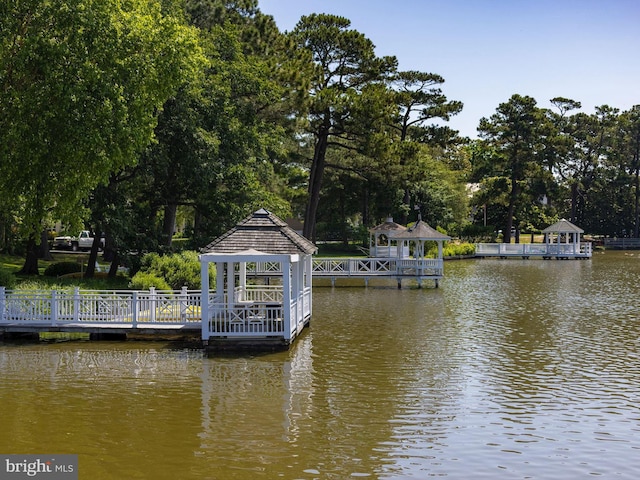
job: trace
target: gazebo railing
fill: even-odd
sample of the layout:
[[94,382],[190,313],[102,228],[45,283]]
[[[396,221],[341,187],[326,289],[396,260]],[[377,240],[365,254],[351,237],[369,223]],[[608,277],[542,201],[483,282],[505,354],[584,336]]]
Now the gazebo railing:
[[370,256],[373,258],[397,258],[400,249],[401,257],[409,257],[409,246],[401,246],[393,245],[389,246],[379,245],[374,245],[370,247]]
[[236,301],[241,300],[250,302],[269,303],[282,303],[283,299],[283,287],[280,285],[260,285],[258,286],[249,285],[245,286],[237,286],[234,290],[234,300]]
[[443,259],[417,259],[413,260],[409,259],[402,259],[397,261],[399,270],[405,274],[423,276],[442,276],[444,271],[443,266]]
[[283,309],[282,304],[277,305],[261,304],[230,305],[226,303],[214,303],[209,303],[209,312],[208,331],[205,337],[226,336],[238,336],[273,335],[282,336],[284,332]]
[[[206,324],[207,331],[203,332],[204,338],[215,337],[237,337],[276,336],[290,338],[295,337],[304,327],[311,314],[312,307],[311,303],[312,293],[311,287],[305,287],[297,298],[291,298],[289,336],[285,335],[286,326],[282,286],[249,286],[235,288],[232,302],[227,301],[229,297],[226,293],[219,295],[212,291],[209,297],[209,320]],[[241,291],[245,295],[237,297]]]

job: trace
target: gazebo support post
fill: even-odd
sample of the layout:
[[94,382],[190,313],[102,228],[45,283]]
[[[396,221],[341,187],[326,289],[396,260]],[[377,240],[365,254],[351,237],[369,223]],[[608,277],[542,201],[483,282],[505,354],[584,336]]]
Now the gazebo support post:
[[239,293],[238,300],[242,301],[246,301],[246,262],[239,262],[239,276],[238,285],[242,287],[242,289]]
[[225,262],[227,291],[227,302],[226,307],[231,309],[236,300],[235,297],[234,287],[235,287],[234,283],[235,277],[233,269],[233,262]]
[[221,262],[216,262],[216,302],[220,303],[224,303],[224,288],[225,282],[224,284],[225,272],[225,264]]
[[201,262],[201,297],[200,301],[201,317],[201,336],[203,341],[208,341],[210,328],[209,323],[209,288],[210,290],[209,281],[209,262]]
[[290,309],[291,301],[291,270],[289,260],[282,263],[283,279],[282,277],[283,285],[283,302],[284,338],[287,344],[291,342],[291,332],[292,331],[291,324],[292,320],[298,321],[291,318],[291,307]]

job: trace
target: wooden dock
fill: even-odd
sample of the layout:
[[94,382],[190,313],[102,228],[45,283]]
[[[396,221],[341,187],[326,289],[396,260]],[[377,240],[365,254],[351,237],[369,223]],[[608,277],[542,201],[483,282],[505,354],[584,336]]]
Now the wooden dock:
[[489,257],[507,258],[514,257],[519,257],[525,259],[531,258],[554,259],[588,259],[592,257],[592,244],[589,242],[583,242],[579,244],[535,243],[524,243],[520,244],[504,243],[479,243],[475,245],[476,249],[476,257],[482,258]]
[[640,249],[640,238],[631,238],[623,237],[621,238],[604,238],[604,244],[605,248],[626,250],[627,249]]
[[[437,288],[439,280],[443,278],[444,270],[444,263],[442,259],[386,258],[356,257],[319,257],[313,259],[312,274],[312,279],[328,279],[334,287],[339,279],[362,279],[366,287],[371,279],[396,279],[399,289],[403,280],[414,279],[420,287],[424,281],[433,281]],[[280,274],[278,263],[258,262],[247,266],[247,274],[262,277]]]
[[[73,333],[86,333],[97,339],[121,339],[137,337],[202,337],[212,343],[227,343],[231,337],[239,344],[276,343],[297,337],[308,324],[311,313],[311,285],[301,288],[300,298],[294,300],[286,311],[283,285],[238,285],[230,295],[213,291],[203,296],[201,291],[184,289],[175,291],[99,291],[74,289],[63,291],[34,290],[30,291],[0,289],[0,336],[7,338],[23,335],[35,335],[46,332]],[[434,281],[436,288],[443,275],[443,259],[362,258],[315,258],[312,265],[312,278],[329,280],[333,286],[340,279],[361,279],[367,285],[371,279],[395,279],[401,288],[403,280],[414,279],[421,285],[423,281]],[[281,278],[282,262],[247,262],[246,276]],[[209,319],[203,326],[201,319],[203,314]],[[205,311],[203,301],[207,302]]]
[[263,345],[276,346],[287,345],[286,338],[295,338],[309,323],[311,304],[311,287],[303,289],[303,300],[292,302],[290,308],[293,313],[300,312],[301,321],[291,322],[292,312],[288,316],[283,303],[283,287],[279,285],[236,286],[232,295],[217,296],[214,291],[206,295],[208,322],[201,322],[203,296],[201,292],[184,289],[177,291],[96,291],[75,289],[71,291],[12,291],[0,286],[0,338],[18,338],[47,332],[62,333],[86,333],[97,339],[156,338],[207,340],[214,344],[226,344],[230,338],[235,339],[237,345]]

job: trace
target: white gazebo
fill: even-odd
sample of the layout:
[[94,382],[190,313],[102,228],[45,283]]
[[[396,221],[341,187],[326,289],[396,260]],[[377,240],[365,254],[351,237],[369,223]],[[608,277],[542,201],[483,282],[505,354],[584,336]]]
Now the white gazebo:
[[444,241],[450,241],[451,237],[441,233],[424,222],[420,217],[415,224],[394,237],[402,244],[403,248],[410,249],[411,244],[413,244],[413,257],[419,259],[425,258],[425,243],[428,241],[434,241],[437,243],[438,251],[436,258],[443,259],[443,245]]
[[[229,347],[288,346],[309,322],[312,310],[312,256],[317,250],[314,244],[294,231],[283,221],[265,209],[260,209],[203,249],[200,256],[202,285],[202,340],[208,347]],[[209,280],[210,263],[216,267],[216,280],[215,291],[210,291]],[[247,264],[253,267],[249,271],[256,272],[254,276],[248,275]]]
[[[427,276],[435,281],[436,286],[438,286],[438,281],[443,275],[443,243],[452,239],[450,237],[436,230],[423,221],[419,216],[418,220],[415,224],[404,231],[399,233],[394,237],[403,251],[410,251],[413,246],[413,256],[415,263],[416,275],[420,285],[422,277]],[[437,244],[437,255],[435,259],[425,258],[425,242],[434,240]]]
[[591,257],[591,242],[581,242],[581,236],[585,231],[564,218],[541,231],[545,235],[546,253],[557,257]]
[[396,238],[397,235],[407,230],[407,228],[394,222],[392,217],[388,217],[385,222],[374,227],[369,230],[370,236],[369,256],[376,258],[405,258],[409,256],[409,249],[398,248],[398,242]]
[[519,257],[526,259],[530,257],[548,259],[589,259],[592,255],[592,244],[581,240],[583,230],[567,220],[563,219],[542,230],[544,237],[544,243],[526,243],[522,244],[502,243],[476,243],[476,257],[498,257],[502,258]]

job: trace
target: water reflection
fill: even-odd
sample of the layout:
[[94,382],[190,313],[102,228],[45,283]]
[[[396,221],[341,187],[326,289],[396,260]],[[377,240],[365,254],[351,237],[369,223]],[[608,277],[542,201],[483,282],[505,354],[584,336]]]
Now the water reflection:
[[106,479],[136,478],[225,479],[282,478],[424,478],[432,475],[453,478],[581,478],[589,475],[634,478],[640,470],[640,407],[639,325],[636,300],[640,294],[640,257],[621,253],[594,257],[592,261],[548,261],[491,260],[447,263],[446,276],[439,289],[353,288],[315,289],[313,323],[286,353],[206,357],[202,351],[176,348],[170,344],[78,342],[34,345],[0,344],[0,404],[3,413],[0,451],[12,453],[62,452],[80,454],[81,478]]
[[271,354],[247,358],[242,356],[205,359],[203,363],[202,384],[202,426],[200,455],[216,459],[214,470],[218,478],[247,478],[247,473],[263,474],[275,469],[285,474],[295,456],[290,461],[283,444],[295,449],[300,437],[301,423],[312,416],[310,399],[313,395],[311,335],[302,335],[289,353]]

